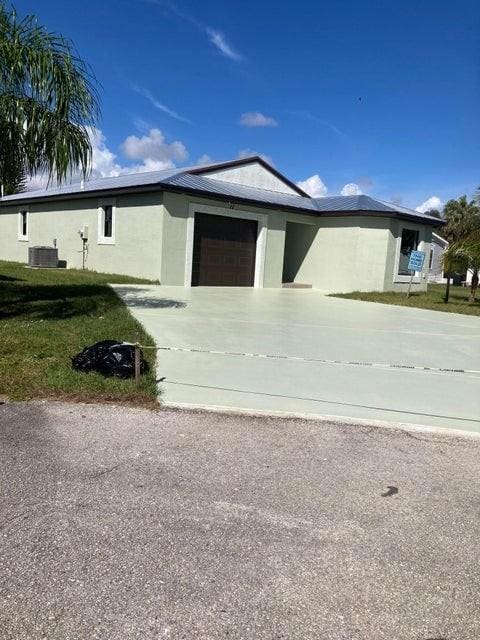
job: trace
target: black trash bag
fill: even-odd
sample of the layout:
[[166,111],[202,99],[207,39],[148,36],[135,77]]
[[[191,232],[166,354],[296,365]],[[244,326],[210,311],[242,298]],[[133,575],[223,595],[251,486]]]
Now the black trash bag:
[[[85,348],[82,352],[71,358],[73,369],[84,372],[96,371],[107,377],[113,376],[121,378],[129,378],[135,376],[135,349],[134,345],[124,343],[120,341],[108,340],[98,342],[91,346]],[[142,374],[148,371],[148,365],[140,349],[140,371]]]

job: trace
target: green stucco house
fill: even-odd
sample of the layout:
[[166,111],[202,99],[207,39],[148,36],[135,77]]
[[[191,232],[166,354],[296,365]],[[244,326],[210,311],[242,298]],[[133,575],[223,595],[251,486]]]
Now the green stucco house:
[[328,292],[404,290],[411,278],[407,267],[410,250],[419,248],[427,253],[423,272],[414,275],[413,290],[426,289],[432,231],[442,223],[439,219],[364,195],[313,198],[259,157],[255,157],[204,166],[136,174],[93,180],[46,190],[26,192],[0,199],[0,259],[27,262],[29,246],[57,246],[59,259],[69,268],[81,268],[83,258],[87,269],[156,279],[163,285],[281,287],[286,284],[306,285]]

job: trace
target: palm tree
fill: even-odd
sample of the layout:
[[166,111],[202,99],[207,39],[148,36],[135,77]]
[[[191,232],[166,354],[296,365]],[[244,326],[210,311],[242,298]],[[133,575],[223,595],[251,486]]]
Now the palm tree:
[[[63,181],[69,176],[79,171],[86,175],[90,167],[92,149],[89,137],[89,128],[95,125],[98,120],[100,112],[95,80],[89,68],[76,54],[70,41],[61,36],[49,32],[30,15],[18,20],[16,11],[7,9],[5,3],[0,0],[0,133],[3,151],[0,155],[0,181],[6,191],[16,191],[26,175],[46,174],[49,180]],[[13,175],[21,179],[12,180]]]
[[444,253],[443,258],[444,264],[447,269],[451,271],[459,270],[460,271],[472,270],[472,278],[470,291],[469,302],[475,302],[477,289],[479,282],[480,260],[480,226],[465,238],[451,243]]
[[465,267],[461,260],[457,260],[458,257],[455,252],[461,242],[470,236],[475,230],[480,229],[480,209],[474,200],[468,201],[465,195],[456,200],[449,200],[445,205],[443,214],[446,224],[442,232],[443,235],[448,241],[452,247],[450,253],[446,252],[444,260],[444,267],[447,279],[447,283],[445,297],[445,302],[449,302],[450,282],[452,273],[458,270],[462,270]]

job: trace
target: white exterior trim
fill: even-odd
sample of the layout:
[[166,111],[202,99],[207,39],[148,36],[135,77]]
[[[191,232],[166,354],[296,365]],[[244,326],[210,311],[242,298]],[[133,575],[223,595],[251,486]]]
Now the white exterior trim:
[[[18,236],[18,241],[25,242],[29,242],[29,228],[30,224],[29,217],[29,210],[28,206],[22,206],[18,211],[18,230],[17,228]],[[27,231],[26,235],[23,234],[22,213],[26,211],[26,223]]]
[[227,217],[254,220],[258,222],[255,263],[254,282],[254,288],[262,288],[264,285],[264,272],[266,248],[267,228],[267,223],[268,215],[244,211],[234,209],[232,204],[232,209],[201,204],[190,203],[189,208],[189,213],[187,221],[186,246],[185,275],[184,286],[191,287],[192,272],[193,264],[193,254],[195,219],[195,213],[203,213]]
[[434,232],[432,232],[432,238],[435,238],[441,245],[442,243],[444,247],[447,247],[449,244],[449,242],[444,238]]
[[[115,243],[116,221],[116,200],[111,198],[109,199],[103,199],[98,201],[98,218],[97,225],[98,235],[97,244],[114,245]],[[104,237],[103,233],[104,229],[104,206],[112,206],[112,237]]]
[[[407,223],[405,224],[399,225],[399,235],[396,242],[396,249],[394,266],[393,283],[410,283],[411,275],[399,275],[398,272],[400,257],[400,250],[403,230],[406,229],[418,231],[420,236],[421,230],[414,225],[412,226]],[[419,241],[417,250],[425,252],[424,270],[428,263],[428,259],[426,249],[426,245],[431,243],[426,243],[422,240]],[[422,279],[422,272],[416,271],[413,278],[412,283],[416,284],[420,284]]]

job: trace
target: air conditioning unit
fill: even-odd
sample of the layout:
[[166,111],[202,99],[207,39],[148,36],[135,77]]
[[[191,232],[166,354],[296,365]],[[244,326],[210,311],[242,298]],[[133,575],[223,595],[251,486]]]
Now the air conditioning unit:
[[58,268],[58,249],[53,247],[43,246],[29,247],[28,260],[28,266],[38,268]]

